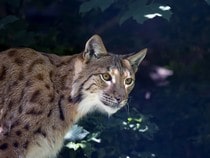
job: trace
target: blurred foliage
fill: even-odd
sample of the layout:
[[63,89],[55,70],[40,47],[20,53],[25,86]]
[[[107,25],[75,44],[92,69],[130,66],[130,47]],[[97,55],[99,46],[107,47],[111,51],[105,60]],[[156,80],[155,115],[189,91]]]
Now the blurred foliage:
[[18,18],[14,16],[9,15],[9,16],[4,17],[6,18],[1,19],[0,24],[1,24],[0,27],[0,31],[1,29],[5,29],[5,27],[10,23],[12,23],[18,20]]
[[[85,139],[80,140],[80,139],[75,142],[67,142],[66,147],[74,150],[77,154],[72,158],[81,157],[89,157],[87,158],[96,157],[102,158],[121,157],[136,157],[147,158],[143,155],[146,153],[139,144],[142,140],[152,141],[155,134],[158,130],[157,125],[149,121],[151,116],[142,115],[134,108],[132,109],[132,113],[129,117],[126,113],[121,112],[115,115],[110,118],[103,118],[105,117],[98,114],[96,114],[88,117],[81,121],[80,124],[89,131],[91,131],[86,137]],[[70,155],[71,150],[62,154],[64,158],[64,155]],[[81,129],[80,132],[75,132],[75,134],[82,133]],[[151,154],[148,151],[147,155]],[[82,148],[83,152],[80,152]],[[148,157],[152,157],[151,155]]]
[[92,10],[93,9],[101,9],[101,11],[105,11],[107,9],[112,5],[114,5],[118,8],[120,9],[119,18],[119,23],[121,24],[123,23],[130,18],[132,18],[138,22],[138,23],[142,23],[149,18],[151,19],[155,17],[156,16],[160,16],[167,19],[168,20],[170,19],[171,15],[170,7],[168,6],[167,10],[166,7],[160,4],[155,1],[148,3],[150,1],[146,0],[140,0],[142,1],[136,0],[122,0],[110,0],[102,1],[94,0],[90,0],[88,1],[83,3],[80,7],[80,13],[86,13]]
[[112,0],[102,1],[95,0],[91,0],[89,1],[83,2],[80,7],[80,13],[86,13],[92,10],[93,9],[98,9],[98,8],[102,10],[103,11],[104,11],[108,8],[116,1]]
[[[158,125],[160,130],[155,136],[156,141],[153,141],[150,147],[155,150],[152,151],[160,156],[165,158],[172,157],[176,158],[177,157],[189,158],[208,157],[210,156],[209,151],[210,139],[209,135],[210,131],[209,125],[210,117],[209,113],[210,111],[210,96],[209,91],[210,87],[209,84],[204,83],[200,83],[199,86],[195,83],[189,83],[185,85],[183,84],[175,84],[170,86],[170,89],[166,87],[161,89],[152,89],[152,96],[149,102],[144,102],[144,106],[149,107],[144,109],[143,113],[152,113]],[[151,104],[152,101],[155,104]]]
[[206,1],[210,6],[210,0],[205,0]]
[[[210,65],[210,11],[209,0],[184,0],[180,1],[170,0],[144,0],[140,1],[134,0],[111,0],[101,1],[91,0],[87,1],[83,0],[11,0],[0,0],[0,50],[4,50],[11,47],[30,47],[39,50],[63,55],[76,53],[83,50],[85,41],[92,35],[96,33],[101,34],[108,49],[120,53],[138,51],[145,46],[151,49],[142,65],[141,71],[137,75],[137,80],[136,85],[129,103],[130,111],[122,110],[110,118],[95,114],[87,117],[78,124],[90,133],[83,140],[66,141],[66,145],[59,156],[60,158],[69,157],[86,157],[101,158],[105,157],[120,158],[136,157],[145,158],[159,157],[164,158],[193,158],[210,157],[210,128],[209,124],[210,120],[210,89],[209,85],[210,77],[209,69]],[[173,72],[173,75],[168,78],[163,78],[163,72],[155,70],[156,67],[163,67]],[[157,16],[151,19],[143,18],[144,14],[157,13],[163,14],[162,18]],[[159,8],[160,5],[172,7],[165,15]],[[155,75],[160,77],[154,81],[151,74]],[[164,80],[168,80],[164,86],[160,86]]]

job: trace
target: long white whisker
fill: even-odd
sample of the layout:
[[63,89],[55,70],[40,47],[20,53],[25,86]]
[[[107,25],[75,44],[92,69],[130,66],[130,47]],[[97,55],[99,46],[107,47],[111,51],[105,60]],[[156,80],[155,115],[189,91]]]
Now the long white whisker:
[[126,106],[127,113],[130,114],[130,107],[131,97],[128,97],[128,100]]

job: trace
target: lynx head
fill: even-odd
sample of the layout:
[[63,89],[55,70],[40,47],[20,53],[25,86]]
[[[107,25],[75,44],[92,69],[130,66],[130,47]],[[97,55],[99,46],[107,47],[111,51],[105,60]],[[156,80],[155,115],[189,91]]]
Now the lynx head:
[[91,111],[96,110],[107,113],[110,115],[114,113],[124,106],[127,102],[129,93],[130,93],[134,86],[135,80],[135,74],[138,69],[139,64],[140,64],[146,55],[147,49],[144,49],[139,52],[135,54],[119,55],[108,53],[101,39],[98,35],[94,35],[87,41],[84,52],[82,54],[82,67],[80,72],[76,78],[73,87],[72,95],[74,99],[79,102],[79,106],[78,111],[83,115]]

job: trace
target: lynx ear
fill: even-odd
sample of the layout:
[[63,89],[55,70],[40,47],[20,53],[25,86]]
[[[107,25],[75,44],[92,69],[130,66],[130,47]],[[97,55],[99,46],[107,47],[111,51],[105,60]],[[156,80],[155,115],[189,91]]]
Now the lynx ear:
[[87,62],[93,58],[100,58],[101,56],[105,56],[107,53],[107,51],[100,36],[98,35],[94,35],[86,42],[85,49],[83,55],[85,62]]
[[133,69],[135,73],[138,69],[139,64],[140,64],[145,57],[147,52],[147,48],[146,48],[142,50],[137,53],[133,54],[132,55],[127,57],[127,59],[130,63],[133,68]]

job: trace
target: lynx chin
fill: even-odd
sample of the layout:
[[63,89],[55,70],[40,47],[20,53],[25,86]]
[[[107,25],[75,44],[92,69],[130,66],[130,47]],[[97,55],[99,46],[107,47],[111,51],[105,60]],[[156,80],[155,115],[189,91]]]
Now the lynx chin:
[[29,48],[10,49],[0,53],[0,145],[0,158],[55,158],[62,146],[64,136],[72,125],[88,113],[95,111],[99,111],[106,114],[111,115],[126,105],[129,94],[134,86],[136,73],[139,65],[146,56],[147,48],[133,54],[119,55],[108,53],[101,39],[98,35],[93,35],[86,43],[84,52],[70,56],[59,56],[36,51]]

